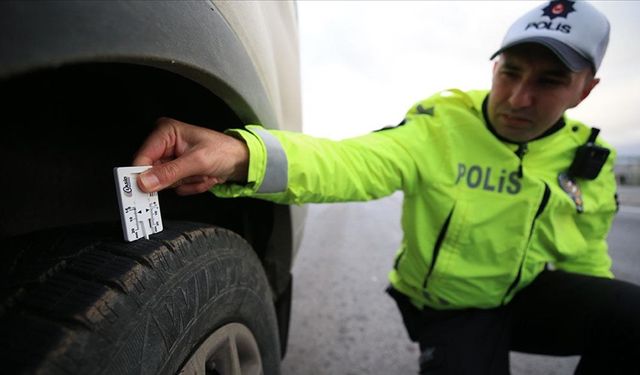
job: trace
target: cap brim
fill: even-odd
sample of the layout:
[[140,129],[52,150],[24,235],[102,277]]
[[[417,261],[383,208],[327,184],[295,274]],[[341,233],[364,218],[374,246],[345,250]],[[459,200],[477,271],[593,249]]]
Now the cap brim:
[[541,44],[549,49],[571,70],[575,72],[581,71],[587,68],[595,69],[594,65],[585,57],[567,45],[555,39],[543,37],[530,37],[508,44],[497,51],[491,56],[491,60],[506,50],[520,44],[531,43]]

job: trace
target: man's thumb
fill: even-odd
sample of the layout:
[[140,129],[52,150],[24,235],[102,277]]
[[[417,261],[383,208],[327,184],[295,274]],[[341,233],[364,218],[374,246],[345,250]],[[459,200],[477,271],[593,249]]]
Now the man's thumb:
[[153,171],[149,170],[140,174],[138,178],[138,185],[142,191],[149,193],[159,190],[160,185],[160,181],[157,175]]

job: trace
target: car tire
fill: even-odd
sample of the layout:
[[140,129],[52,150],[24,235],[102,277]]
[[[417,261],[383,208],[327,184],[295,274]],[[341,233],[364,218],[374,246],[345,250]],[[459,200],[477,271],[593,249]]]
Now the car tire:
[[3,370],[13,374],[205,374],[209,375],[246,374],[278,374],[280,363],[278,332],[271,291],[259,259],[246,241],[228,230],[202,224],[183,222],[165,222],[165,230],[149,238],[125,244],[120,238],[120,228],[115,225],[96,225],[50,230],[7,241],[0,255],[2,284],[0,315],[0,341]]

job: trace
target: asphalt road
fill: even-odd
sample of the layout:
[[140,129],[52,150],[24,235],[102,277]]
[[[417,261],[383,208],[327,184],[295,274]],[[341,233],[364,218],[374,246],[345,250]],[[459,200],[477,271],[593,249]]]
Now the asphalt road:
[[[400,221],[401,195],[397,194],[375,202],[320,205],[310,205],[304,239],[294,266],[294,290],[288,354],[283,363],[283,375],[294,375],[417,374],[419,352],[416,344],[411,343],[405,331],[395,304],[384,292],[387,282],[387,272],[392,266],[394,253],[401,239]],[[614,263],[614,273],[620,278],[640,283],[640,206],[622,206],[609,238],[609,242]],[[554,374],[572,374],[579,357],[563,358],[511,353],[511,371],[513,375]],[[630,193],[640,197],[640,189],[630,189]]]

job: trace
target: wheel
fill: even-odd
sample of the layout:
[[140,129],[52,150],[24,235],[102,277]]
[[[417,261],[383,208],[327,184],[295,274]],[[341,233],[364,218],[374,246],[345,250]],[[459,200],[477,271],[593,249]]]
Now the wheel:
[[29,373],[46,374],[197,374],[205,375],[248,374],[278,374],[280,359],[278,332],[271,291],[259,259],[243,238],[227,230],[195,223],[167,222],[164,231],[150,238],[130,243],[121,242],[118,225],[100,225],[51,230],[7,241],[6,246],[0,255],[2,284],[0,315],[0,341],[3,370],[13,374]]

